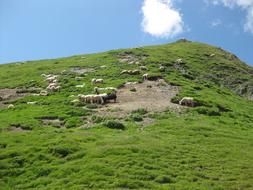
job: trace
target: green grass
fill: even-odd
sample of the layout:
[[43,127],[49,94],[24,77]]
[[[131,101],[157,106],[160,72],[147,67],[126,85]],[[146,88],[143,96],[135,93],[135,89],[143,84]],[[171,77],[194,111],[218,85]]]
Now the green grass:
[[[0,65],[0,88],[18,88],[39,87],[44,88],[48,85],[40,75],[44,73],[49,74],[60,74],[64,69],[66,74],[61,74],[59,79],[62,89],[59,93],[52,93],[46,97],[28,96],[13,102],[15,109],[0,109],[0,189],[120,189],[133,189],[218,190],[253,189],[253,103],[245,98],[253,94],[250,90],[253,83],[253,69],[240,61],[231,54],[217,48],[196,42],[177,42],[177,43],[124,50],[116,50],[98,54],[76,56],[52,60],[46,60]],[[162,113],[148,113],[144,108],[134,111],[124,120],[115,122],[110,118],[94,116],[94,106],[72,104],[73,95],[93,93],[94,86],[90,82],[92,78],[103,78],[106,82],[99,87],[117,87],[128,81],[140,81],[142,75],[130,76],[118,74],[125,69],[136,69],[137,66],[119,62],[118,56],[131,55],[138,58],[147,57],[139,62],[149,68],[148,73],[152,76],[164,78],[168,83],[180,85],[180,92],[172,101],[177,102],[184,96],[194,97],[199,103],[199,107],[187,109],[180,114],[169,110]],[[43,126],[42,118],[56,118],[63,122],[64,128],[58,128],[50,126]],[[97,71],[81,75],[69,72],[72,67],[84,67],[93,68]],[[139,122],[145,117],[152,117],[156,123],[144,128],[140,127]],[[77,127],[85,124],[89,116],[95,124],[93,128],[86,129]],[[181,57],[185,63],[178,68],[174,68],[174,61]],[[25,131],[9,131],[11,126],[21,126]],[[159,72],[160,63],[166,67],[166,72]],[[36,101],[37,105],[26,105],[27,101]],[[79,89],[74,86],[84,83],[86,87]],[[83,81],[75,81],[76,76],[84,77]],[[118,126],[124,126],[124,130],[116,130]],[[214,53],[216,57],[207,56]],[[99,68],[105,64],[107,68]]]

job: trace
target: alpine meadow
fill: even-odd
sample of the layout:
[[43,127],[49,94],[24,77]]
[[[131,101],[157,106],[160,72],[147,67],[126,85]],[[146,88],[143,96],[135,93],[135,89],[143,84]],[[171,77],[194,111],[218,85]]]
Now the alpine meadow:
[[82,55],[56,59],[22,62],[0,65],[0,149],[0,189],[6,190],[11,189],[69,189],[158,189],[203,190],[207,189],[220,190],[253,190],[253,68],[242,62],[234,55],[222,49],[204,44],[183,39],[170,44],[115,50],[102,53]]

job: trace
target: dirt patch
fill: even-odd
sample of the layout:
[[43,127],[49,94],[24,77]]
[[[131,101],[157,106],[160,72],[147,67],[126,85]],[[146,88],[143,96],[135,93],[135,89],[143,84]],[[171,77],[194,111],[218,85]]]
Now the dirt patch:
[[18,89],[0,89],[0,108],[9,106],[7,105],[9,101],[13,101],[18,99],[19,98],[23,97],[27,95],[27,93],[18,93]]
[[74,67],[70,69],[70,71],[78,74],[83,74],[91,72],[95,72],[95,69],[91,68],[86,68],[78,67]]
[[[179,93],[179,87],[168,85],[165,81],[161,79],[157,81],[146,81],[142,83],[133,84],[125,86],[119,89],[117,93],[117,103],[110,103],[103,107],[97,110],[98,112],[97,114],[101,116],[109,116],[119,118],[123,118],[130,113],[135,110],[142,108],[148,111],[157,112],[161,112],[165,111],[169,109],[175,111],[180,111],[180,106],[171,102],[171,99]],[[137,91],[132,91],[133,87]]]
[[51,119],[47,118],[49,119],[41,119],[43,125],[46,126],[51,126],[59,128],[64,126],[64,123],[59,119]]
[[131,64],[138,64],[142,61],[146,59],[147,56],[138,56],[131,54],[127,55],[120,56],[119,61],[119,62]]

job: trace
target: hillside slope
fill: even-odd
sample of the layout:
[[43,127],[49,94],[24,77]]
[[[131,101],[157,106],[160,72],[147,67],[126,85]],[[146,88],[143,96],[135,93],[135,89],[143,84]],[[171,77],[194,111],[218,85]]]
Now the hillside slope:
[[[83,55],[51,60],[31,61],[0,65],[0,169],[0,188],[7,189],[167,189],[249,189],[253,188],[253,68],[240,61],[236,56],[219,48],[200,43],[181,40],[172,44],[117,50],[97,54]],[[94,87],[104,88],[109,87],[117,88],[118,102],[109,102],[104,105],[78,102],[78,94],[94,94]],[[57,76],[55,81],[61,90],[39,95],[41,91],[45,91],[50,82],[45,80],[49,74]],[[195,107],[180,106],[179,101],[184,97],[194,97]],[[103,79],[103,84],[91,84],[92,78]],[[133,71],[137,69],[141,72],[120,74],[124,69]],[[142,75],[148,73],[148,80],[143,81]]]

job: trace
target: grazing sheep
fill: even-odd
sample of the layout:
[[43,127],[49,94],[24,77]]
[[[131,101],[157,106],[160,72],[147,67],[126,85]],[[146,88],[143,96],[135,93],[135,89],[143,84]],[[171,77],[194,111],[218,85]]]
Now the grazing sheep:
[[106,103],[111,100],[115,100],[113,101],[116,102],[117,97],[116,93],[111,93],[109,94],[104,95],[106,96],[102,96],[103,100],[103,103]]
[[139,69],[143,71],[145,71],[149,69],[145,66],[140,66]]
[[146,73],[147,74],[143,74],[143,77],[142,75],[143,80],[148,80],[148,76],[150,76]]
[[83,85],[77,85],[74,87],[79,88],[84,88],[85,84],[81,84]]
[[101,68],[107,68],[107,66],[106,65],[102,65],[102,66],[99,67]]
[[140,71],[136,69],[137,70],[133,70],[131,73],[132,75],[136,75],[140,74]]
[[179,102],[180,105],[182,105],[190,107],[194,107],[195,105],[194,98],[190,97],[186,97],[182,98]]
[[79,81],[84,79],[82,78],[84,77],[75,77],[75,80]]
[[46,80],[47,82],[51,83],[56,80],[57,83],[57,77],[59,76],[55,75],[52,75],[54,76],[47,77]]
[[104,102],[103,97],[107,96],[107,94],[103,94],[89,95],[85,95],[79,94],[78,97],[81,103],[82,102],[89,103],[94,104],[92,103],[103,104]]
[[94,78],[91,80],[92,84],[100,84],[104,83],[104,80],[102,79],[98,79]]
[[7,108],[10,109],[14,109],[16,107],[12,104],[10,104],[10,106],[9,104]]
[[49,84],[49,86],[47,88],[47,90],[54,92],[59,91],[61,87],[60,86],[59,87],[57,83],[53,83]]
[[182,64],[183,62],[183,60],[181,59],[177,59],[176,62],[178,64]]
[[165,71],[165,67],[164,66],[160,66],[159,69],[162,73],[163,72]]
[[47,96],[48,94],[48,92],[44,90],[43,90],[38,94],[41,96]]
[[80,101],[77,99],[75,99],[70,102],[72,103],[78,103]]
[[122,75],[123,74],[129,74],[129,71],[128,70],[124,70],[123,71],[122,70],[120,74]]
[[27,102],[28,105],[34,105],[38,102]]
[[100,91],[105,91],[110,90],[114,92],[118,91],[117,90],[116,88],[112,87],[100,88],[96,87],[95,86],[94,91],[96,94],[100,94]]
[[215,56],[215,54],[211,54],[208,56],[213,57]]

